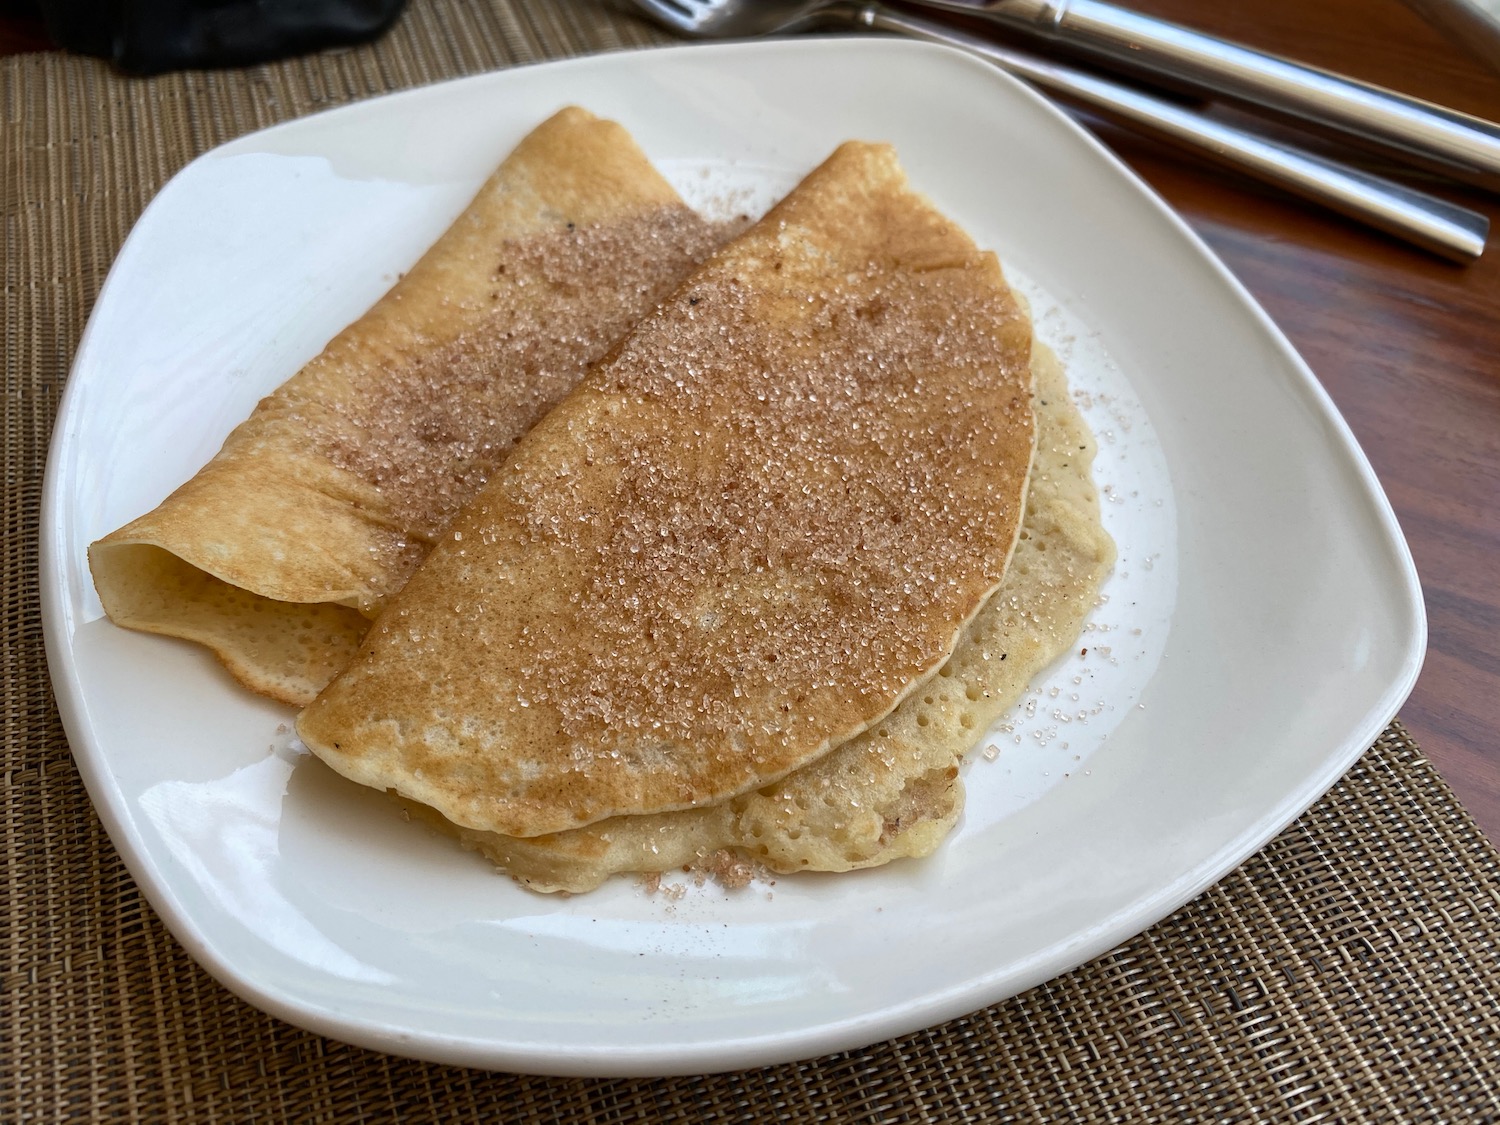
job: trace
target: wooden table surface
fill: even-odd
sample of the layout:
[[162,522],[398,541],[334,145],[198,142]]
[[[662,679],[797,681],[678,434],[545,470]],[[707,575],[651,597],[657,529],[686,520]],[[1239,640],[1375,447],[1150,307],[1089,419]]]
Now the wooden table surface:
[[[1488,254],[1470,266],[1450,265],[1348,222],[1113,132],[1107,138],[1210,244],[1282,327],[1335,400],[1368,454],[1410,541],[1424,588],[1431,637],[1424,672],[1400,716],[1492,840],[1500,841],[1500,232]],[[1500,122],[1500,74],[1425,23],[1399,0],[1243,0],[1231,5],[1207,5],[1195,0],[1128,0],[1138,9]],[[0,54],[46,47],[40,24],[0,5]],[[1441,187],[1442,194],[1485,212],[1500,229],[1500,197]]]

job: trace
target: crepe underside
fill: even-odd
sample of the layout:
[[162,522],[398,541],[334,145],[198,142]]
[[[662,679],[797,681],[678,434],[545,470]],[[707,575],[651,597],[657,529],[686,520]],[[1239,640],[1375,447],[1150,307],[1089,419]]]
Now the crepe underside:
[[611,818],[709,805],[772,783],[882,719],[946,661],[965,625],[999,584],[1017,537],[1034,443],[1029,321],[989,255],[909,188],[889,146],[847,143],[749,231],[715,254],[525,438],[379,620],[352,663],[302,715],[297,729],[311,750],[348,778],[418,800],[463,826],[530,838]]
[[1036,674],[1073,646],[1114,560],[1114,545],[1101,525],[1098,499],[1090,471],[1096,447],[1069,394],[1064,372],[1050,350],[1034,350],[1038,444],[1019,542],[1002,585],[965,629],[953,654],[937,674],[882,722],[775,784],[708,807],[655,815],[615,817],[580,829],[527,839],[459,828],[423,806],[405,802],[412,814],[458,837],[527,886],[540,891],[588,891],[617,873],[654,872],[704,864],[724,852],[777,872],[844,871],[930,854],[953,826],[964,804],[958,760],[1017,701]]
[[526,136],[446,233],[387,294],[237,426],[213,460],[154,510],[91,546],[90,566],[106,612],[119,625],[205,644],[247,688],[303,705],[351,658],[377,610],[424,556],[441,530],[514,444],[634,322],[678,284],[721,236],[683,204],[621,127],[570,107]]

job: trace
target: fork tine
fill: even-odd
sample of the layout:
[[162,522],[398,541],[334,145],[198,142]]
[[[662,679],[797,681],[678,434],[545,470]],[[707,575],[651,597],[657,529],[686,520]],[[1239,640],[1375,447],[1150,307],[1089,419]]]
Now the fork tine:
[[711,13],[715,6],[714,0],[630,0],[636,7],[645,11],[649,16],[678,33],[691,36],[704,34],[703,19],[705,13]]
[[672,0],[631,0],[631,4],[642,11],[649,17],[675,31],[681,32],[686,30],[686,22],[689,18],[688,13],[680,6]]

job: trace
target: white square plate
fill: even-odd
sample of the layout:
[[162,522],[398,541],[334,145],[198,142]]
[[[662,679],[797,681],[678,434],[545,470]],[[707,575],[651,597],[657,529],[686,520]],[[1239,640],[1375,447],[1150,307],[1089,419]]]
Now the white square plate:
[[[1313,802],[1367,747],[1407,695],[1420,665],[1426,631],[1413,566],[1388,504],[1341,418],[1287,342],[1201,243],[1115,159],[1043,100],[984,64],[945,49],[897,41],[828,39],[689,47],[591,58],[491,74],[373,100],[250,135],[194,161],[148,207],[111,270],[71,373],[51,452],[42,521],[45,634],[60,708],[83,778],[114,841],[153,905],[192,954],[237,994],[293,1023],[369,1047],[460,1064],[570,1074],[656,1074],[747,1067],[862,1045],[990,1004],[1082,962],[1148,926],[1222,876]],[[288,733],[292,712],[243,692],[198,648],[117,629],[103,617],[86,569],[86,544],[155,504],[214,453],[230,427],[374,300],[447,224],[494,165],[538,121],[568,102],[620,119],[690,200],[717,209],[761,208],[848,137],[894,141],[914,184],[1000,256],[1032,301],[1041,334],[1061,350],[1102,449],[1096,471],[1121,559],[1084,638],[971,757],[966,818],[934,858],[846,876],[784,878],[731,892],[681,879],[682,893],[650,895],[629,879],[576,898],[532,895],[302,754]]]

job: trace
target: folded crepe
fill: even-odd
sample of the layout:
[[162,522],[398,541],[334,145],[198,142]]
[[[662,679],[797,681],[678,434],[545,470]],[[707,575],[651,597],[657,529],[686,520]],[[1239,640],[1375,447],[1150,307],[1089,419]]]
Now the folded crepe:
[[910,190],[888,146],[847,143],[751,230],[713,255],[522,441],[372,628],[355,659],[298,719],[308,748],[348,778],[420,801],[461,827],[527,838],[604,820],[715,804],[775,782],[877,723],[936,672],[1003,576],[1018,533],[1034,443],[1029,323],[992,256]]
[[446,233],[388,293],[236,427],[212,461],[154,510],[92,545],[89,563],[105,610],[118,625],[204,643],[246,687],[288,702],[307,703],[352,656],[376,612],[403,583],[462,504],[472,497],[515,443],[631,325],[674,289],[723,236],[682,202],[621,127],[570,107],[546,121],[520,143]]
[[533,890],[583,892],[620,873],[654,873],[688,866],[720,873],[741,863],[783,874],[805,870],[838,872],[931,854],[952,828],[964,805],[959,760],[1017,701],[1037,674],[1074,645],[1114,559],[1114,545],[1101,525],[1099,500],[1091,475],[1096,443],[1070,396],[1063,369],[1051,351],[1034,344],[1032,362],[1036,377],[1037,446],[1019,541],[1001,586],[966,627],[953,654],[935,677],[875,726],[773,784],[710,806],[650,815],[616,817],[568,831],[529,838],[458,828],[424,806],[405,802],[411,814],[457,837]]

